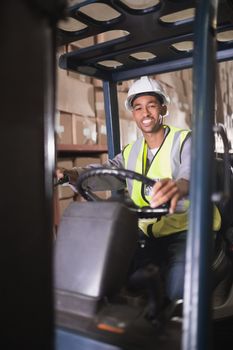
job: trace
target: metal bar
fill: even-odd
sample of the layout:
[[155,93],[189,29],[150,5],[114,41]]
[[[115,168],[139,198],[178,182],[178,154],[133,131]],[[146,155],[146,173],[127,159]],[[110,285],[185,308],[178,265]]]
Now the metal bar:
[[[87,66],[82,66],[78,67],[69,65],[69,66],[65,63],[65,58],[62,57],[61,60],[60,67],[64,69],[72,70],[81,74],[86,74],[86,75],[95,77],[99,79],[104,80],[108,79],[115,82],[133,79],[137,78],[139,73],[139,68],[130,68],[126,70],[122,70],[110,73],[110,72],[104,75],[101,71],[95,68]],[[193,57],[185,57],[187,58],[182,58],[165,62],[156,63],[142,67],[140,67],[140,76],[144,75],[148,75],[165,73],[172,72],[183,69],[191,68],[193,65]],[[220,62],[230,60],[232,60],[233,56],[233,51],[232,47],[227,49],[223,49],[217,52],[217,61]]]
[[129,69],[125,71],[121,71],[112,73],[112,80],[116,82],[119,81],[128,80],[136,78],[140,76],[147,75],[158,74],[170,72],[183,69],[192,67],[193,61],[192,57],[186,57],[188,58],[184,58],[167,62],[156,63],[142,67]]
[[32,7],[28,7],[28,1],[5,0],[1,3],[0,22],[0,37],[2,53],[0,57],[0,75],[1,83],[4,87],[1,91],[1,126],[0,130],[1,162],[5,166],[1,172],[1,222],[0,226],[1,236],[0,252],[1,262],[0,266],[1,285],[0,292],[1,328],[0,347],[11,349],[21,348],[25,350],[49,350],[53,348],[53,301],[52,278],[53,209],[52,192],[54,157],[54,128],[53,124],[54,108],[54,77],[53,73],[55,58],[52,29],[43,15],[36,15]]
[[218,62],[226,61],[231,60],[233,59],[233,48],[228,48],[230,49],[223,49],[217,52],[217,58]]
[[108,150],[109,158],[111,159],[117,154],[120,152],[120,138],[119,117],[118,108],[117,91],[116,84],[108,81],[104,81],[103,84],[104,97],[104,101],[106,117],[107,139],[108,146]]
[[213,0],[197,1],[195,26],[194,47],[193,92],[194,96],[193,103],[194,118],[192,129],[192,167],[190,197],[191,204],[190,221],[187,246],[184,303],[184,314],[182,348],[184,350],[205,350],[210,349],[211,339],[211,281],[212,231],[213,209],[211,201],[212,182],[213,168],[214,138],[213,134],[214,114],[216,45],[215,32],[217,5],[217,1]]

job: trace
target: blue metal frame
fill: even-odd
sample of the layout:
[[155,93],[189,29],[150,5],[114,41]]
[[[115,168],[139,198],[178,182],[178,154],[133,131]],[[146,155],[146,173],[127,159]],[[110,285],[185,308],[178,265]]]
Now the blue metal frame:
[[194,64],[193,73],[193,91],[194,95],[193,108],[192,147],[192,167],[190,193],[190,199],[191,205],[189,231],[187,245],[185,285],[184,310],[183,333],[183,350],[209,349],[210,341],[211,297],[211,263],[213,240],[212,232],[213,210],[213,203],[211,203],[213,165],[214,149],[214,138],[213,134],[214,116],[215,86],[215,64],[216,42],[214,23],[216,23],[217,4],[217,0],[206,0],[204,1],[199,1],[196,11],[195,36]]
[[104,97],[104,101],[106,117],[107,139],[108,146],[108,150],[109,158],[112,159],[115,155],[119,153],[121,148],[120,145],[120,137],[119,120],[118,105],[117,92],[116,83],[113,83],[108,81],[104,81],[103,84]]
[[[193,51],[179,51],[173,48],[172,44],[184,41],[194,41],[194,36],[193,29],[195,20],[191,18],[173,23],[162,22],[161,17],[165,16],[172,13],[194,8],[197,6],[198,1],[193,0],[177,1],[163,0],[158,4],[147,9],[133,9],[125,5],[119,0],[87,0],[71,7],[68,11],[68,17],[81,22],[87,26],[84,29],[72,32],[58,29],[58,43],[61,45],[69,43],[112,30],[123,30],[129,33],[128,35],[109,41],[88,47],[76,50],[65,54],[60,57],[60,66],[65,69],[71,70],[106,81],[119,81],[136,77],[141,69],[145,70],[146,74],[162,73],[184,68],[188,68],[192,66],[192,61]],[[99,21],[85,15],[82,11],[85,6],[94,3],[104,3],[118,12],[119,16],[115,18],[104,21]],[[217,32],[222,32],[226,30],[232,30],[233,26],[233,7],[229,0],[220,0],[218,5]],[[218,56],[223,60],[233,59],[233,41],[223,42],[218,41],[217,46]],[[135,59],[130,55],[140,51],[148,51],[155,55],[154,59],[144,61]],[[104,60],[115,60],[121,62],[122,66],[108,68],[98,63]]]

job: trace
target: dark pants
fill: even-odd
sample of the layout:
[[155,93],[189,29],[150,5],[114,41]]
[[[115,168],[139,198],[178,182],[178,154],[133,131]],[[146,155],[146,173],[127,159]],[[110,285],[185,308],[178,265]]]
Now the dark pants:
[[166,296],[171,300],[179,299],[183,298],[184,282],[185,265],[186,243],[187,231],[183,231],[178,233],[172,234],[168,236],[157,238],[148,238],[145,236],[145,247],[138,246],[134,259],[131,271],[135,271],[150,264],[153,264],[159,267],[160,271],[161,278],[164,283],[165,292]]

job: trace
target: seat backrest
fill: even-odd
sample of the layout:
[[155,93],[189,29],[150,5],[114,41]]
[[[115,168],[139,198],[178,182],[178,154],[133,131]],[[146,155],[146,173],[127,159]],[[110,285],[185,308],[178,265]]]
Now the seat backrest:
[[117,202],[87,202],[83,203],[73,202],[65,211],[60,223],[55,244],[54,271],[55,277],[55,288],[61,290],[82,295],[91,298],[100,298],[118,292],[124,283],[128,272],[128,268],[136,248],[137,236],[137,226],[138,222],[135,214],[122,204]]

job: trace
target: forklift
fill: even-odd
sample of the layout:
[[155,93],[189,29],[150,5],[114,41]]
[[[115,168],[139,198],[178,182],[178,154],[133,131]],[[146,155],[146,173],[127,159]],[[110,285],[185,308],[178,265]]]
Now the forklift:
[[[129,177],[153,186],[151,179],[140,177],[139,174],[120,169],[91,169],[80,175],[77,185],[78,192],[88,201],[86,204],[74,203],[68,207],[63,216],[58,231],[55,253],[55,274],[56,344],[59,350],[64,350],[68,343],[71,349],[81,348],[86,349],[90,347],[90,340],[93,348],[126,349],[184,349],[199,348],[201,342],[207,346],[209,331],[202,324],[213,319],[217,321],[232,316],[233,304],[231,241],[232,223],[229,219],[232,208],[232,179],[228,140],[224,127],[218,124],[214,125],[214,56],[216,48],[216,31],[213,37],[210,23],[215,23],[216,18],[219,25],[217,31],[222,32],[233,25],[229,14],[233,9],[230,2],[220,2],[216,6],[190,1],[174,3],[167,0],[145,9],[131,8],[121,1],[96,1],[96,5],[107,5],[119,14],[114,19],[97,26],[97,21],[89,17],[85,11],[93,2],[84,1],[69,8],[69,17],[88,24],[87,34],[71,32],[60,28],[59,37],[62,44],[110,30],[123,28],[129,36],[60,55],[59,64],[61,68],[94,77],[103,81],[109,155],[110,159],[120,152],[119,131],[119,119],[117,107],[117,83],[145,75],[171,71],[194,66],[194,87],[193,164],[196,159],[196,154],[203,155],[203,160],[198,159],[198,171],[193,168],[190,196],[192,205],[188,240],[185,285],[185,298],[164,309],[155,317],[148,317],[152,307],[160,297],[157,288],[147,287],[147,300],[127,294],[125,287],[127,271],[134,251],[136,239],[135,235],[138,218],[159,217],[167,213],[169,208],[133,208],[123,198],[121,204],[115,200],[104,202],[98,199],[84,182],[91,177],[113,176],[123,180]],[[200,233],[212,231],[208,221],[208,211],[211,207],[212,197],[221,209],[223,220],[222,229],[212,268],[217,282],[211,281],[210,263],[211,249],[210,235],[204,236]],[[215,132],[222,137],[224,148],[223,159],[215,161],[213,140]],[[186,18],[169,25],[160,22],[166,16],[185,11],[190,14]],[[173,43],[194,41],[194,49],[178,53],[171,49]],[[131,55],[136,52],[145,52],[156,53],[155,57],[148,60],[133,60]],[[212,169],[216,178],[216,188],[210,186],[207,164],[208,170]],[[218,44],[218,55],[226,55],[225,47]],[[147,279],[155,278],[155,285],[160,283],[154,270]],[[202,197],[205,204],[200,205],[195,196]],[[211,283],[216,287],[211,301]],[[111,68],[103,63],[115,62]],[[194,317],[198,322],[194,332]],[[224,287],[219,286],[220,282],[225,282]],[[195,15],[190,15],[195,8]],[[197,246],[200,251],[194,251]],[[200,136],[204,137],[203,144]]]
[[[168,348],[172,346],[186,350],[213,349],[211,326],[212,317],[218,321],[232,316],[232,286],[221,305],[212,312],[211,283],[211,248],[210,235],[201,235],[201,232],[210,232],[212,219],[212,197],[228,207],[228,201],[232,200],[229,148],[225,147],[224,172],[221,178],[224,187],[215,192],[209,180],[215,172],[214,133],[223,134],[222,128],[214,122],[215,78],[216,62],[231,60],[233,56],[233,40],[217,41],[217,35],[233,31],[233,4],[231,0],[182,1],[162,0],[146,8],[132,8],[127,1],[107,0],[66,1],[62,0],[44,2],[39,0],[28,1],[4,0],[2,4],[1,28],[2,50],[0,70],[3,89],[1,139],[4,169],[1,173],[3,185],[7,180],[8,186],[2,186],[3,209],[1,248],[2,267],[1,310],[2,324],[0,341],[3,348],[13,349],[20,346],[25,349],[95,349]],[[59,62],[61,68],[103,80],[109,156],[111,158],[120,151],[119,128],[116,83],[139,77],[193,67],[193,82],[192,171],[190,193],[191,206],[186,259],[185,289],[182,318],[176,316],[178,305],[158,325],[143,317],[146,300],[136,296],[125,297],[121,292],[125,279],[125,269],[134,250],[136,236],[124,244],[126,248],[118,271],[114,264],[105,265],[108,255],[119,242],[114,242],[118,215],[128,217],[118,239],[127,240],[123,232],[128,230],[127,223],[134,227],[136,213],[120,202],[102,203],[88,201],[79,212],[81,216],[77,218],[76,209],[72,207],[67,211],[69,226],[74,227],[72,221],[82,220],[87,230],[93,205],[106,207],[104,219],[106,224],[105,249],[101,257],[93,256],[99,275],[90,267],[90,276],[70,288],[71,275],[76,274],[74,265],[69,266],[69,274],[63,280],[56,277],[57,288],[54,292],[54,277],[57,271],[53,256],[66,255],[61,245],[69,243],[64,239],[54,245],[52,233],[53,221],[52,209],[55,161],[56,153],[54,134],[55,94],[56,79],[55,70],[56,61],[55,56],[56,47],[113,29],[126,30],[130,35],[109,43],[99,44],[61,56]],[[112,20],[100,22],[92,19],[85,13],[84,8],[93,4],[106,4],[120,15]],[[57,27],[58,20],[68,18],[78,20],[87,25],[85,30],[68,32]],[[161,23],[160,17],[186,10],[193,15],[171,24]],[[192,41],[194,45],[192,50],[178,52],[169,48],[173,42]],[[153,51],[157,56],[149,60],[130,59],[129,55],[139,51]],[[98,63],[119,60],[122,64],[118,66],[107,67]],[[111,318],[112,314],[124,321],[116,326]],[[116,223],[107,219],[115,212]],[[230,230],[225,242],[231,246]],[[59,231],[67,232],[62,222]],[[82,182],[76,185],[82,191]],[[80,257],[80,266],[86,262]],[[231,218],[228,211],[225,219]],[[100,278],[94,281],[92,275]],[[83,243],[80,231],[79,240]]]

